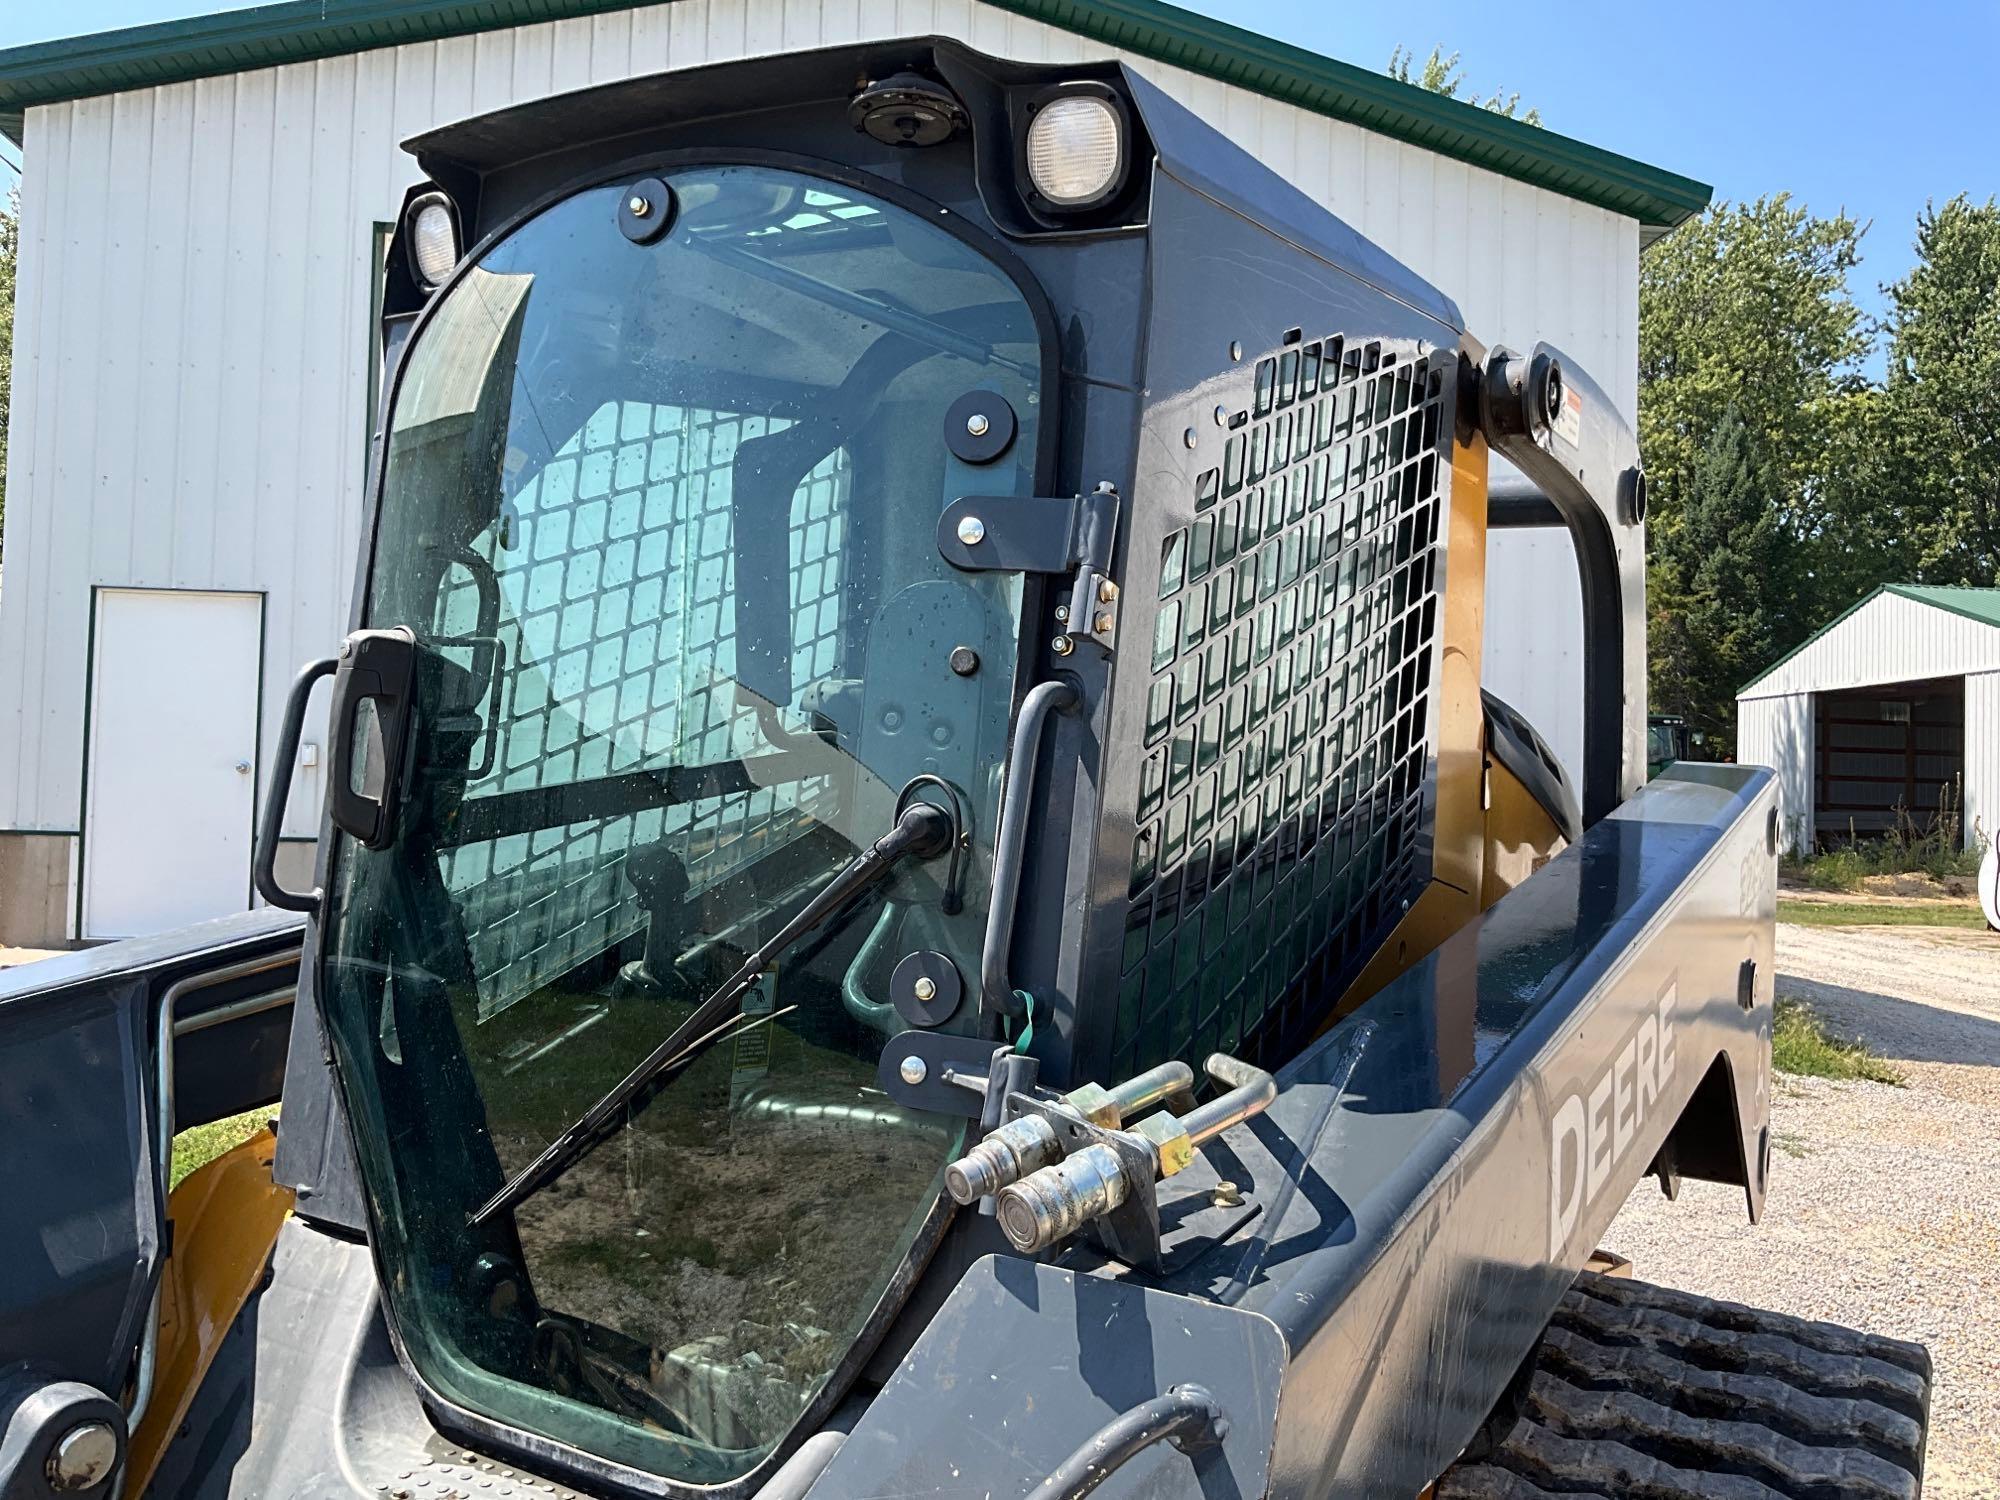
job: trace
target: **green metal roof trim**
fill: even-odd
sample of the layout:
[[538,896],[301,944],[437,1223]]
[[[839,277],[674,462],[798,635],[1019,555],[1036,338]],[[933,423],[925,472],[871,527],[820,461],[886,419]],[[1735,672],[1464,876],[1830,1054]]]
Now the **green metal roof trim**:
[[2000,627],[2000,588],[1982,587],[1886,584],[1879,586],[1842,612],[1738,690],[1737,698],[1741,699],[1791,661],[1883,594],[1893,594],[1955,613],[1985,624]]
[[1886,585],[1887,591],[1947,610],[1989,625],[2000,626],[2000,588],[1956,586]]
[[[1152,59],[1233,84],[1639,220],[1648,240],[1704,209],[1712,193],[1705,184],[1270,38],[1154,0],[986,0],[1002,8]],[[0,131],[19,143],[27,107],[524,24],[637,8],[630,0],[293,0],[268,5],[0,51]]]

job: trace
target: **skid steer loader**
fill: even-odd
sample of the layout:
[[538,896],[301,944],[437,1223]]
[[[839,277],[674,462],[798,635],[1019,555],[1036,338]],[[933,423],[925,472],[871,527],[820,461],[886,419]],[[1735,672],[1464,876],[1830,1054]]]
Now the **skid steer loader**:
[[[1754,1219],[1766,1196],[1776,813],[1767,772],[1682,764],[1645,783],[1642,481],[1633,436],[1587,373],[1552,347],[1484,348],[1448,299],[1121,65],[1027,66],[926,38],[736,62],[517,106],[430,133],[387,265],[385,393],[351,634],[293,687],[277,762],[292,764],[315,685],[330,678],[330,789],[312,890],[276,878],[284,782],[263,813],[256,878],[272,910],[44,963],[0,982],[0,1169],[9,1273],[0,1285],[0,1497],[959,1496],[1915,1496],[1930,1374],[1922,1349],[1587,1273],[1597,1240],[1641,1177],[1738,1184]],[[1587,709],[1580,783],[1480,677],[1486,540],[1497,525],[1566,527],[1582,578]],[[283,1098],[271,1131],[168,1188],[174,1131]]]

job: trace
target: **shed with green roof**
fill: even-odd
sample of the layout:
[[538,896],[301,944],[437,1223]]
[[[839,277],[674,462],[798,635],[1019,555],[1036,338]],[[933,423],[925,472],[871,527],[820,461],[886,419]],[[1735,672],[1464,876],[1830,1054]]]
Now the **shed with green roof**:
[[1788,847],[1827,846],[1906,829],[1928,832],[1941,827],[1969,846],[2000,832],[2000,588],[1891,584],[1876,589],[1738,692],[1738,757],[1775,768],[1781,780],[1781,812]]

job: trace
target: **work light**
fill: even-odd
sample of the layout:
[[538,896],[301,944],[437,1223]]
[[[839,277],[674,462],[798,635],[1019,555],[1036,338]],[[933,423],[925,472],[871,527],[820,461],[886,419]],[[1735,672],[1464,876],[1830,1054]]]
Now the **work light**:
[[457,262],[460,254],[456,215],[449,201],[442,194],[434,193],[420,198],[412,205],[408,220],[411,265],[417,277],[427,289],[434,289],[443,283]]
[[1033,189],[1048,206],[1067,212],[1099,207],[1122,187],[1126,162],[1125,122],[1122,110],[1110,92],[1096,87],[1072,86],[1045,96],[1033,114],[1025,138],[1026,167]]

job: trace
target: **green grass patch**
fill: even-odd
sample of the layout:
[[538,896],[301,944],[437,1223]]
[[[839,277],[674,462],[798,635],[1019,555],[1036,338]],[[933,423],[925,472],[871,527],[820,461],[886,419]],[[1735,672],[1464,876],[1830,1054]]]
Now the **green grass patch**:
[[1863,1080],[1901,1086],[1900,1074],[1860,1044],[1835,1037],[1803,1001],[1782,996],[1776,1002],[1773,1041],[1773,1065],[1779,1072],[1841,1080]]
[[1850,837],[1847,842],[1819,853],[1786,857],[1780,868],[1784,876],[1818,891],[1851,892],[1859,890],[1870,876],[1924,874],[1940,882],[1952,877],[1970,877],[1977,873],[1987,840],[1975,836],[1969,849],[1961,846],[1959,810],[1951,789],[1947,788],[1944,809],[1923,827],[1898,809],[1898,827],[1877,838]]
[[1791,1159],[1801,1159],[1812,1153],[1804,1137],[1797,1133],[1779,1130],[1772,1133],[1772,1146],[1779,1152]]
[[1879,925],[1937,927],[1983,930],[1987,926],[1979,906],[1974,902],[1921,901],[1869,902],[1805,901],[1780,897],[1777,904],[1777,921],[1807,926]]
[[265,1127],[277,1110],[268,1105],[238,1115],[181,1131],[175,1135],[169,1190],[179,1185],[182,1180],[196,1170],[248,1140]]

